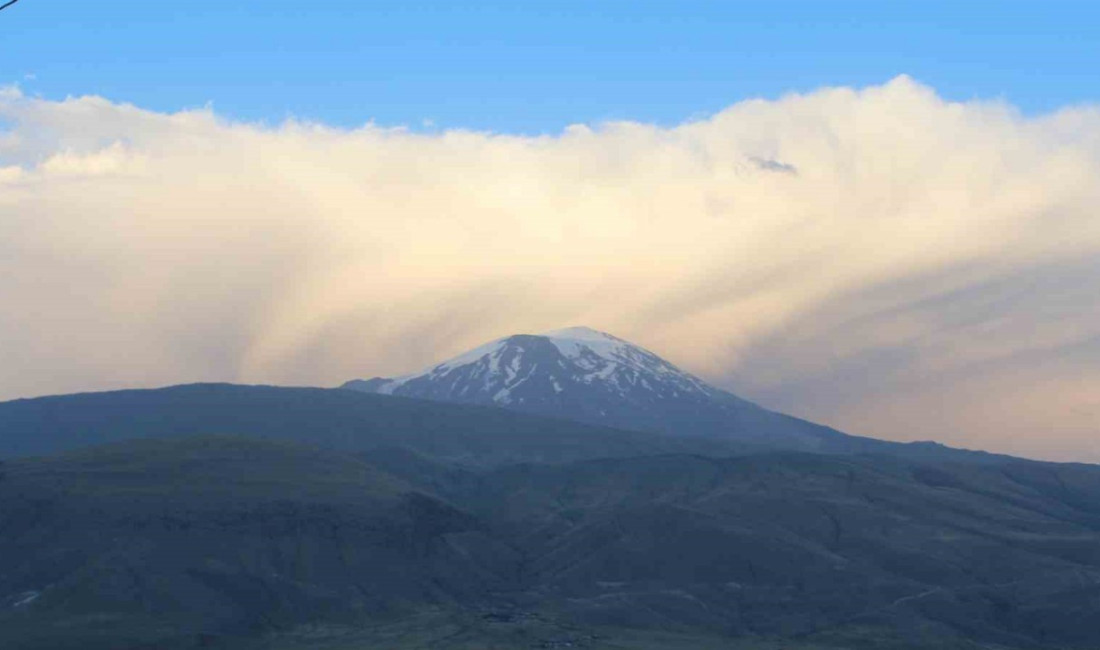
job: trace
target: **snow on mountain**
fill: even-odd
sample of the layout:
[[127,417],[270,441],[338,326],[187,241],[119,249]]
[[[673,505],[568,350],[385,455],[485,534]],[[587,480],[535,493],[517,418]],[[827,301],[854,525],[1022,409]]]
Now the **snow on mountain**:
[[[636,391],[646,391],[659,398],[678,397],[682,394],[708,395],[713,389],[704,382],[640,347],[608,334],[584,327],[571,327],[534,336],[518,335],[492,341],[420,372],[378,383],[372,392],[387,394],[414,394],[413,390],[404,388],[412,384],[424,389],[425,379],[436,384],[443,383],[454,387],[451,397],[468,397],[471,401],[484,402],[487,395],[491,402],[499,404],[524,403],[534,395],[513,395],[514,391],[535,376],[548,382],[555,394],[562,394],[570,384],[597,385],[625,397]],[[457,383],[451,380],[468,374],[473,383]]]
[[643,348],[609,334],[584,327],[574,327],[532,335],[515,335],[495,340],[419,372],[399,377],[349,381],[343,388],[431,400],[502,407],[530,413],[628,429],[726,437],[787,448],[814,449],[844,434],[767,410],[713,386]]

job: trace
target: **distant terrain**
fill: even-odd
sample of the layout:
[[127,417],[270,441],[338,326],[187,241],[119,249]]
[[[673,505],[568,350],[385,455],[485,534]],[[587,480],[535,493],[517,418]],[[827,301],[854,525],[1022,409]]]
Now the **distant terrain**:
[[727,454],[747,448],[734,442],[664,436],[589,425],[552,418],[527,415],[499,409],[366,394],[346,390],[221,384],[192,384],[152,390],[130,390],[34,398],[0,403],[0,457],[47,455],[108,442],[204,434],[242,434],[265,439],[303,442],[343,451],[359,451],[397,445],[447,461],[476,466],[513,462],[554,462],[601,457],[678,452]]
[[[834,429],[780,413],[774,412],[708,383],[639,346],[612,335],[585,327],[575,327],[533,335],[514,335],[492,341],[416,373],[400,377],[347,381],[342,387],[363,392],[401,396],[453,403],[496,407],[517,412],[567,419],[594,425],[663,433],[679,437],[705,438],[762,449],[782,449],[834,454],[867,453],[899,454],[907,457],[956,458],[965,453],[930,443],[902,444],[871,438],[848,435]],[[974,452],[970,461],[986,455]]]

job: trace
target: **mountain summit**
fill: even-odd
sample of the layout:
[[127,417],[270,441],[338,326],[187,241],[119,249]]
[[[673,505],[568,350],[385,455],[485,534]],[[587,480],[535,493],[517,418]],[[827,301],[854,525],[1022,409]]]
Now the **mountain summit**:
[[[490,342],[420,372],[397,378],[350,382],[344,386],[378,393],[422,397],[440,400],[494,405],[524,409],[548,407],[556,409],[574,402],[595,405],[594,397],[635,405],[679,399],[705,398],[714,390],[704,382],[681,370],[647,350],[606,333],[583,327],[575,327],[534,335],[514,335]],[[598,414],[606,408],[595,408],[592,414]]]
[[519,411],[629,429],[726,438],[784,448],[824,450],[849,437],[830,429],[764,409],[710,384],[641,347],[607,333],[584,327],[574,327],[533,335],[520,334],[497,339],[417,373],[399,377],[349,381],[342,387],[361,391],[449,402],[496,406]]

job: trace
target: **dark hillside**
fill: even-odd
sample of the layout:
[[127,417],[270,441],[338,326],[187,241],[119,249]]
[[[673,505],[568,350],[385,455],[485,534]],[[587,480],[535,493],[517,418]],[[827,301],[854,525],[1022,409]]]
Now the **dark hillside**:
[[714,441],[677,439],[652,433],[637,433],[518,413],[488,407],[448,404],[337,389],[299,388],[221,384],[191,384],[152,390],[130,390],[45,397],[0,403],[0,457],[44,455],[122,440],[208,434],[233,434],[303,443],[344,451],[362,451],[379,447],[402,446],[438,459],[478,466],[512,462],[557,462],[591,458],[677,452],[728,454],[744,447]]
[[66,453],[0,460],[0,648],[272,648],[276,650],[386,648],[726,648],[806,650],[862,648],[1100,648],[1100,467],[983,456],[979,462],[885,455],[778,452],[729,455],[739,449],[683,438],[626,432],[490,409],[330,390],[198,385],[159,390],[81,395],[0,404],[0,436],[9,452],[62,447]]
[[194,647],[214,640],[247,637],[313,620],[385,616],[412,606],[455,602],[474,603],[507,585],[505,576],[516,554],[486,535],[479,521],[354,458],[294,445],[224,437],[195,438],[124,443],[45,459],[5,461],[0,495],[0,648],[59,648]]
[[475,485],[443,470],[434,483],[424,483],[424,463],[381,458],[382,465],[448,497],[454,503],[501,527],[525,558],[525,583],[546,599],[554,600],[574,619],[591,625],[701,630],[711,634],[820,638],[866,628],[895,630],[916,647],[969,640],[1013,647],[1100,647],[1100,490],[1100,467],[1011,460],[998,466],[957,463],[926,464],[875,456],[843,457],[781,453],[724,459],[680,455],[589,461],[556,466],[520,465],[489,471]]

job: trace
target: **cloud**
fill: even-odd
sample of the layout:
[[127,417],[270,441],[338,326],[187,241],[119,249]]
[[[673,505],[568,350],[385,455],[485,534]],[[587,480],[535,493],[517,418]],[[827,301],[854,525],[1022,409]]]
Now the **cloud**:
[[772,101],[746,100],[710,117],[669,128],[626,122],[573,126],[554,136],[529,137],[465,131],[419,132],[368,125],[351,131],[291,120],[275,127],[231,122],[206,109],[162,114],[92,96],[51,101],[0,90],[0,285],[1,397],[203,380],[330,385],[349,378],[406,372],[496,336],[585,323],[642,343],[683,366],[766,404],[859,433],[899,439],[921,438],[1047,457],[1100,459],[1100,312],[1095,298],[1100,272],[1100,109],[1084,105],[1030,118],[1001,102],[950,103],[905,76],[879,87],[826,89]]
[[795,174],[798,172],[795,166],[775,160],[756,157],[751,157],[750,161],[757,165],[760,169],[770,171]]

